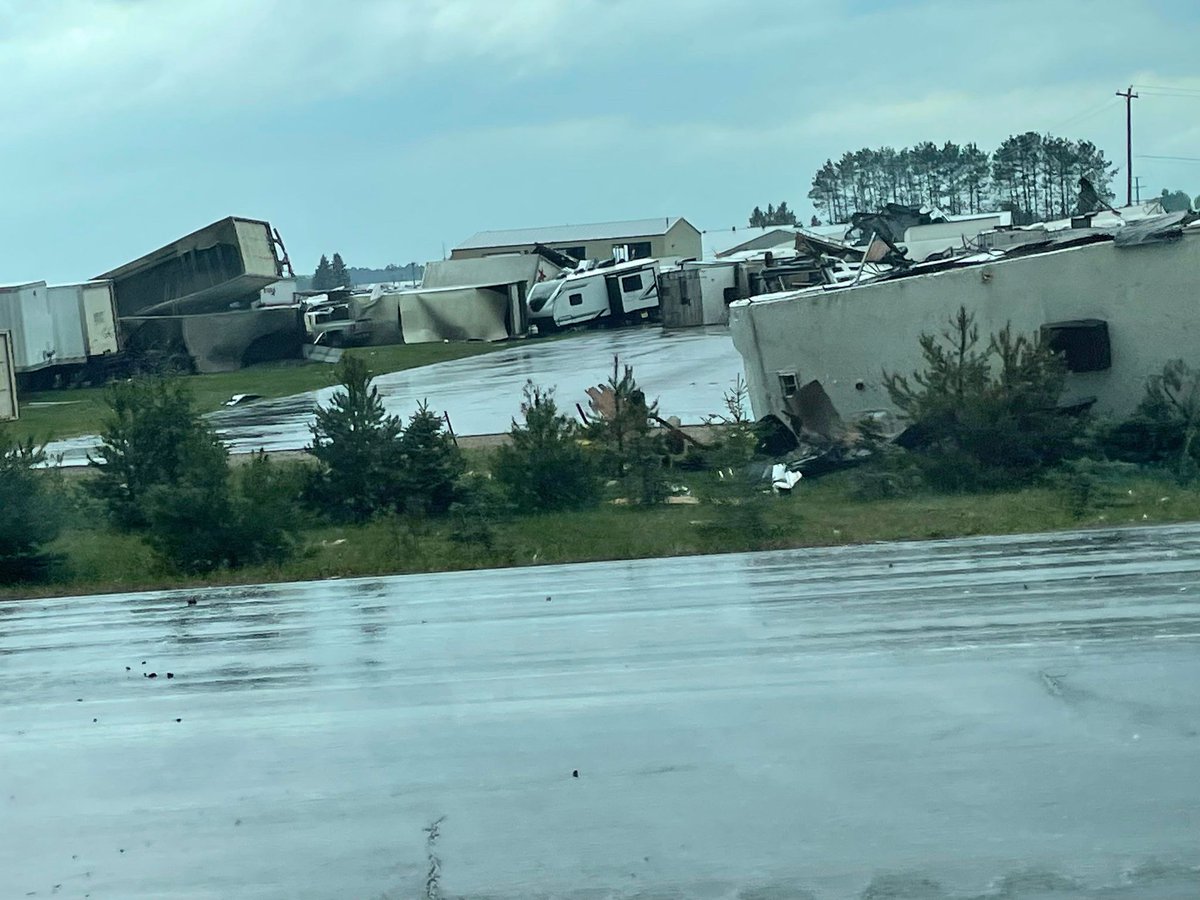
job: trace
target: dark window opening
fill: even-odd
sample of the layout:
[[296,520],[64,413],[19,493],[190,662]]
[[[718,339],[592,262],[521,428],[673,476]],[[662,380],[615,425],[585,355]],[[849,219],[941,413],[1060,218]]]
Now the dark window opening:
[[624,276],[621,280],[621,288],[623,292],[628,293],[639,291],[643,288],[641,273]]
[[559,251],[580,261],[586,259],[586,248],[583,246],[575,246],[573,247],[556,248],[560,250]]
[[779,382],[784,399],[795,395],[798,391],[798,381],[796,373],[779,373]]
[[568,296],[569,305],[574,306],[582,305],[583,301],[583,296],[579,293],[573,293]]
[[631,260],[633,259],[648,258],[651,256],[651,244],[648,240],[644,242],[635,242],[613,245],[614,252],[624,248],[626,258]]
[[1107,324],[1104,320],[1088,319],[1046,324],[1042,328],[1042,334],[1051,350],[1064,356],[1068,371],[1077,373],[1108,370],[1111,366],[1111,348]]

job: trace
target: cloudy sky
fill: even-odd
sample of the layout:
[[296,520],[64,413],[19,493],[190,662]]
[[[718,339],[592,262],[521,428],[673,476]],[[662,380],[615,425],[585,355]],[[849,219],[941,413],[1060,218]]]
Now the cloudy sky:
[[[807,214],[811,174],[824,159],[866,145],[972,140],[989,149],[1009,134],[1033,129],[1095,140],[1124,167],[1124,106],[1113,91],[1133,83],[1143,94],[1134,104],[1135,156],[1200,158],[1200,3],[1190,0],[1007,0],[1002,3],[918,0],[306,0],[0,0],[0,177],[5,200],[0,222],[0,282],[88,278],[230,213],[268,219],[280,230],[299,272],[311,272],[320,253],[339,250],[351,265],[377,266],[434,258],[476,230],[682,214],[703,230],[741,225],[752,206],[784,199]],[[1200,161],[1134,158],[1146,192],[1168,187],[1200,194]]]

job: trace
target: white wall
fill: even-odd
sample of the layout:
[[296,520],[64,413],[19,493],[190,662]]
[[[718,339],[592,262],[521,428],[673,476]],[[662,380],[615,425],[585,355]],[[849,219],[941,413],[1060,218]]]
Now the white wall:
[[974,313],[983,341],[1010,321],[1015,330],[1031,334],[1049,322],[1093,317],[1108,321],[1113,363],[1108,371],[1070,375],[1066,399],[1097,396],[1097,411],[1123,416],[1129,414],[1143,397],[1147,379],[1176,357],[1200,366],[1200,234],[1191,231],[1179,241],[1120,248],[1109,242],[828,292],[803,292],[736,304],[731,309],[731,334],[743,357],[755,415],[778,412],[783,402],[778,372],[795,372],[799,385],[818,379],[845,420],[873,410],[894,410],[883,384],[883,370],[908,373],[923,366],[917,340],[921,332],[940,332],[961,304]]

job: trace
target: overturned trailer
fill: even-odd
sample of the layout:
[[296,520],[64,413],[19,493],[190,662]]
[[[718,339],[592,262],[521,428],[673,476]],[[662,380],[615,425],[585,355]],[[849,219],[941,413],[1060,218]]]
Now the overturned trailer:
[[529,293],[528,308],[530,323],[542,331],[552,331],[560,328],[598,322],[617,324],[658,319],[660,310],[658,283],[658,261],[653,259],[638,259],[625,262],[608,261],[569,273],[557,279],[538,283]]
[[132,347],[145,352],[186,353],[200,372],[228,371],[259,359],[298,354],[303,330],[298,312],[288,307],[269,308],[261,306],[261,291],[294,274],[278,233],[265,221],[228,216],[99,277],[112,281],[120,322]]
[[922,367],[919,335],[940,332],[961,305],[972,315],[983,336],[1009,326],[1024,334],[1042,333],[1065,356],[1068,372],[1064,404],[1093,403],[1100,413],[1128,416],[1144,396],[1146,384],[1172,358],[1196,361],[1200,320],[1195,298],[1200,285],[1200,224],[1181,213],[1109,229],[1071,228],[1004,252],[991,251],[899,269],[858,285],[816,287],[755,297],[732,304],[730,326],[734,344],[742,356],[755,416],[774,414],[800,429],[822,432],[829,422],[898,413],[885,387],[884,372],[909,373]]

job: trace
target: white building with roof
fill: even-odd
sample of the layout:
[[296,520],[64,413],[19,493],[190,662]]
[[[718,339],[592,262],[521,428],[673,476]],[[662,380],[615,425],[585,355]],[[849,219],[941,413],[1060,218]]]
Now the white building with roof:
[[610,259],[617,255],[630,259],[648,258],[669,259],[700,258],[702,253],[701,233],[683,217],[661,217],[627,221],[479,232],[451,250],[451,259],[468,259],[511,253],[530,252],[539,244],[561,251],[577,259]]

